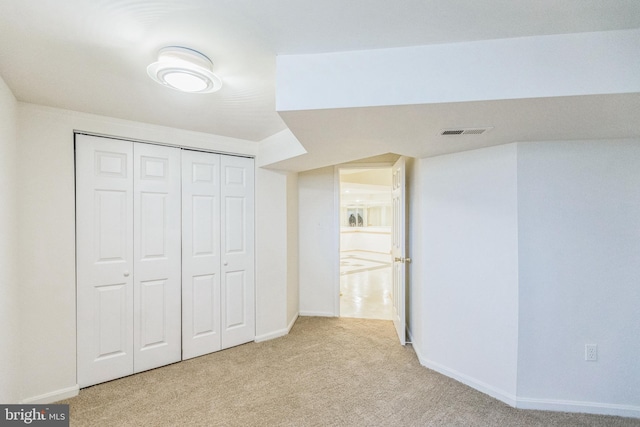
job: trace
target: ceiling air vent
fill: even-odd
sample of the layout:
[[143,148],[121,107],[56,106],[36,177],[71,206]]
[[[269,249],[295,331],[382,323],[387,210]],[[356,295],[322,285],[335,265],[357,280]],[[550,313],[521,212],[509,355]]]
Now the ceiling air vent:
[[479,135],[489,131],[494,128],[490,127],[484,127],[482,128],[467,128],[449,129],[445,129],[440,131],[440,135]]

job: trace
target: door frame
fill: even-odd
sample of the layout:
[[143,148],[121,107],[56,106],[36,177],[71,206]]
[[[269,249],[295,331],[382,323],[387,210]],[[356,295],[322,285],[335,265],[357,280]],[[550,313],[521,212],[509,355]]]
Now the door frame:
[[340,317],[340,294],[341,290],[340,283],[340,239],[341,235],[340,224],[340,203],[341,199],[340,186],[340,169],[391,169],[395,162],[376,162],[374,163],[345,163],[334,166],[334,201],[333,220],[335,232],[334,233],[333,251],[334,280],[333,291],[334,299],[333,309],[335,317]]
[[408,265],[412,259],[407,256],[408,214],[406,195],[407,180],[406,167],[406,157],[400,157],[394,164],[392,168],[392,198],[393,202],[392,239],[392,246],[391,250],[392,260],[392,319],[401,345],[406,345],[407,329],[407,319],[406,315],[408,280]]

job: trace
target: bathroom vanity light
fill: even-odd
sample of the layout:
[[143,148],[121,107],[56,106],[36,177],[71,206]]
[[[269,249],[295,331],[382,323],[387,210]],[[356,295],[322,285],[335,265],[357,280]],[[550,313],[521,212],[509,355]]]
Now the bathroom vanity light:
[[211,60],[200,52],[184,47],[170,46],[160,50],[158,56],[158,61],[151,64],[147,67],[147,72],[152,79],[161,84],[176,90],[191,93],[210,93],[219,90],[222,86],[222,82],[219,77],[212,73],[212,69],[213,65]]

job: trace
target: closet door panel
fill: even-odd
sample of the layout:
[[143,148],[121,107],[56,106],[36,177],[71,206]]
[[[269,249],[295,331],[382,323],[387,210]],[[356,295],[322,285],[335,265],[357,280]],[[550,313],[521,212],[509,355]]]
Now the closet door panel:
[[131,142],[107,139],[83,135],[76,135],[76,192],[77,302],[77,326],[78,382],[81,388],[133,373],[133,245],[133,218],[131,213],[133,205],[133,150]]
[[221,350],[220,323],[221,323],[220,276],[220,155],[215,154],[182,150],[182,215],[183,219],[182,244],[183,269],[182,274],[182,337],[183,343],[182,358],[186,359]]
[[222,312],[222,347],[226,348],[255,340],[254,249],[254,166],[253,159],[229,156],[221,156],[221,201],[222,205],[221,232],[222,280],[221,284]]
[[[192,326],[192,338],[198,339],[199,338],[216,334],[219,323],[216,318],[220,311],[215,309],[218,299],[216,292],[219,288],[216,284],[216,275],[210,275],[194,276],[191,289],[192,295],[189,302],[193,317]],[[213,346],[212,352],[216,350],[218,346]]]
[[181,201],[180,150],[176,148],[137,143],[134,146],[134,207],[133,212],[135,228],[134,237],[134,351],[134,371],[138,372],[179,361],[181,352]]
[[244,271],[233,271],[225,273],[225,320],[226,330],[230,330],[234,328],[244,327],[248,319],[245,312],[247,308],[245,302],[249,290]]

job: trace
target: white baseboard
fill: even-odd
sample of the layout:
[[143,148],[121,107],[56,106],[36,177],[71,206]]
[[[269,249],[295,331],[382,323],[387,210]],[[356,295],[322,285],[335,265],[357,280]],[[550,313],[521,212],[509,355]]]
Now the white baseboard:
[[296,313],[295,315],[289,323],[287,327],[287,333],[289,333],[297,320],[299,316],[299,313]]
[[255,342],[261,342],[281,337],[287,335],[291,330],[297,319],[299,315],[297,313],[290,322],[286,329],[282,329],[258,336],[255,337]]
[[426,367],[436,371],[497,399],[511,406],[521,409],[540,410],[608,415],[637,418],[640,418],[640,407],[638,406],[578,401],[568,401],[548,399],[540,399],[519,397],[495,388],[475,379],[445,367],[437,363],[430,361],[424,357],[419,346],[416,346],[414,338],[410,330],[408,332],[414,350],[421,364]]
[[417,356],[419,361],[422,366],[425,366],[425,360],[422,355],[419,347],[415,341],[414,337],[410,329],[408,327],[407,329],[407,333],[413,349]]
[[305,311],[301,311],[298,316],[313,317],[339,317],[332,312],[319,312]]
[[281,329],[266,334],[260,335],[255,337],[255,342],[262,342],[278,338],[287,335],[288,333],[287,329]]
[[37,396],[32,397],[24,399],[19,403],[23,404],[48,404],[58,402],[58,401],[77,396],[79,392],[79,385],[74,385],[74,386],[54,391]]
[[640,418],[640,406],[636,406],[604,403],[596,402],[574,401],[568,401],[548,399],[544,399],[526,398],[518,397],[516,407],[522,409],[528,409],[552,411],[571,412],[628,417]]
[[420,346],[416,342],[412,333],[410,329],[406,329],[413,349],[421,365],[426,367],[427,361],[427,360],[422,353],[421,350]]
[[516,407],[517,399],[515,395],[505,392],[481,381],[463,374],[432,361],[423,359],[419,355],[419,359],[422,365],[437,372],[454,379],[479,391],[497,399],[513,407]]

